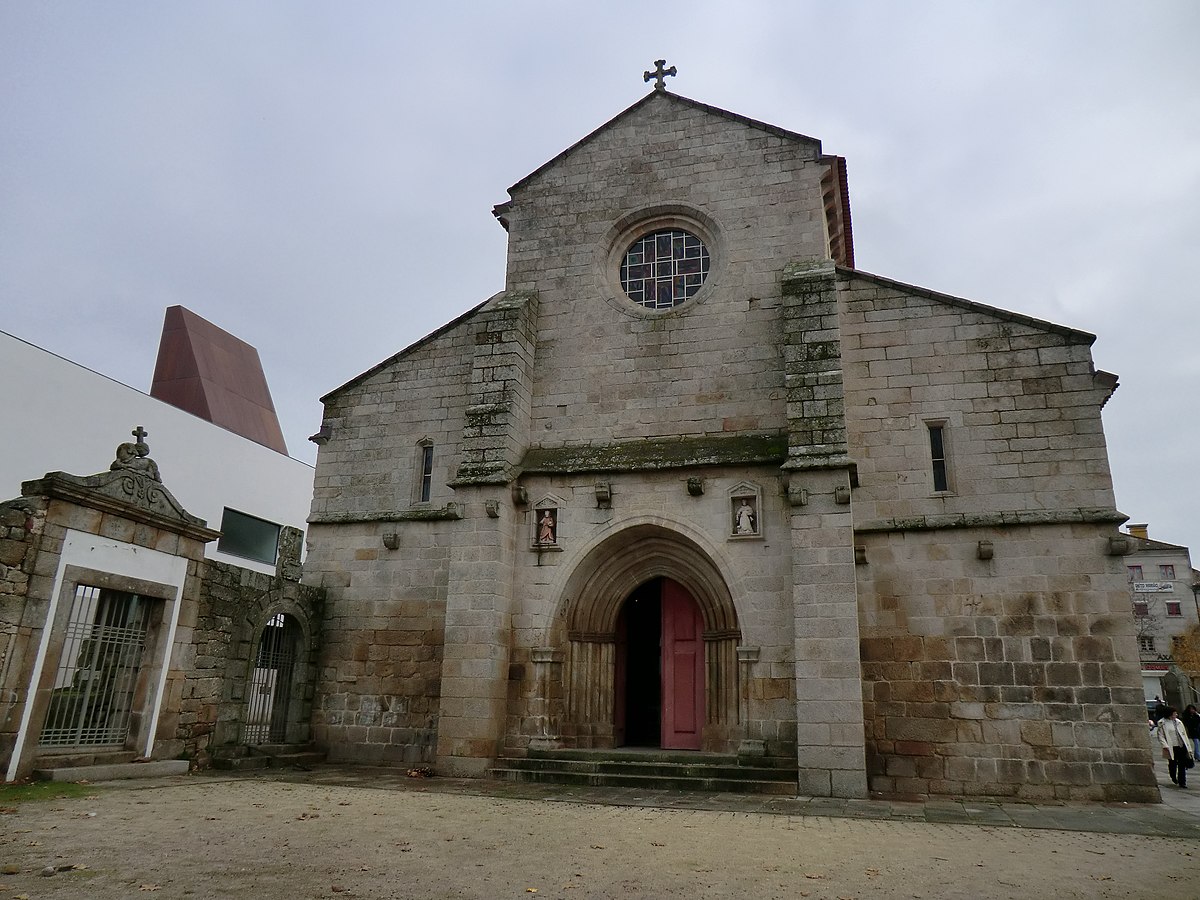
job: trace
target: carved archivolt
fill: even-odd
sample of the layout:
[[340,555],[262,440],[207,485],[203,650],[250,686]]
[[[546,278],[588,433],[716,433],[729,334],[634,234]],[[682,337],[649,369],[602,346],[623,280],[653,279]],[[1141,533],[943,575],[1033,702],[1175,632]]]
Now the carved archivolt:
[[625,599],[640,585],[656,577],[670,578],[685,587],[700,607],[706,633],[737,631],[738,625],[733,600],[725,581],[709,556],[689,539],[665,527],[647,524],[625,529],[597,546],[580,562],[567,584],[564,595],[571,598],[567,612],[568,631],[573,634],[610,635],[615,632],[618,614]]

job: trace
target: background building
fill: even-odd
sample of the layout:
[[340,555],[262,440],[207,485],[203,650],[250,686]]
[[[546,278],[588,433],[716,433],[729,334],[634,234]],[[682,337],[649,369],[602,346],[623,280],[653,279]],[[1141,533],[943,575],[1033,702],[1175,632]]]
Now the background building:
[[1197,594],[1200,589],[1200,573],[1192,569],[1188,548],[1149,538],[1147,524],[1131,524],[1126,527],[1133,545],[1125,559],[1142,671],[1143,688],[1147,702],[1159,698],[1181,709],[1189,703],[1197,702],[1197,695],[1190,678],[1181,670],[1172,657],[1173,639],[1200,624]]
[[[250,366],[244,343],[187,311],[175,306],[169,310],[158,362],[162,386],[176,391],[169,402],[113,380],[0,331],[0,357],[7,380],[5,410],[9,422],[23,424],[8,431],[0,457],[0,500],[20,496],[22,483],[49,472],[92,473],[99,464],[112,460],[116,445],[134,440],[130,430],[141,425],[163,468],[162,476],[185,509],[228,536],[207,546],[207,556],[262,572],[274,571],[278,530],[287,525],[305,532],[314,468],[284,453],[281,436],[274,450],[260,439],[275,414],[265,412],[260,399],[267,386],[255,353]],[[228,385],[246,385],[257,403],[231,393]],[[179,322],[192,326],[193,333],[180,334]],[[191,404],[186,411],[173,403]]]
[[6,441],[0,461],[0,489],[12,499],[0,503],[0,769],[9,780],[39,769],[68,767],[77,777],[91,777],[80,765],[116,765],[145,775],[161,769],[130,762],[144,757],[169,766],[206,761],[217,746],[274,743],[301,744],[307,739],[321,597],[298,583],[306,513],[312,486],[312,468],[284,454],[278,429],[254,349],[185,310],[169,309],[156,375],[194,415],[2,333],[0,354],[8,380],[6,413],[29,438]]

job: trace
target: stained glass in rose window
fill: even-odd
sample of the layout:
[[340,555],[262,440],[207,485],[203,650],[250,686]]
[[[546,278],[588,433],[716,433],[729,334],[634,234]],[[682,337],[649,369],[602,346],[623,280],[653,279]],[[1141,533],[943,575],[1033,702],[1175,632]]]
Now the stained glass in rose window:
[[628,250],[621,265],[620,274],[622,286],[631,300],[649,309],[669,309],[692,297],[703,284],[709,270],[710,258],[706,247],[696,236],[678,229],[659,230],[638,239]]

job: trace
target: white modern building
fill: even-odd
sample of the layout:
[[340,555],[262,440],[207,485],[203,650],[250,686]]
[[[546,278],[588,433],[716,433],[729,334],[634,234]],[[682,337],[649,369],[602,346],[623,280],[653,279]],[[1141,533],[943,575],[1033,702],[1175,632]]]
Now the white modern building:
[[6,333],[0,331],[0,361],[10,383],[5,392],[6,420],[23,426],[8,433],[0,447],[0,501],[21,496],[21,484],[57,470],[82,477],[109,469],[119,444],[135,441],[132,429],[143,428],[164,481],[186,510],[224,533],[222,539],[207,545],[207,557],[266,573],[274,572],[276,540],[281,525],[305,529],[313,485],[312,466]]

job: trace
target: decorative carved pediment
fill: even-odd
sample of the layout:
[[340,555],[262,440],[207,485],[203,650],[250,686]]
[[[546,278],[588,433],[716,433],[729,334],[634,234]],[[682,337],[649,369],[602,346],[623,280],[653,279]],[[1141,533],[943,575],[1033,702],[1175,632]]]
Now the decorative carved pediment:
[[221,533],[207,527],[205,520],[188,513],[163,483],[157,464],[149,457],[149,448],[144,439],[148,434],[139,426],[133,433],[139,440],[119,445],[109,471],[89,476],[77,476],[62,472],[47,473],[43,478],[21,484],[24,496],[44,495],[113,513],[132,520],[177,533],[205,542],[215,540]]

